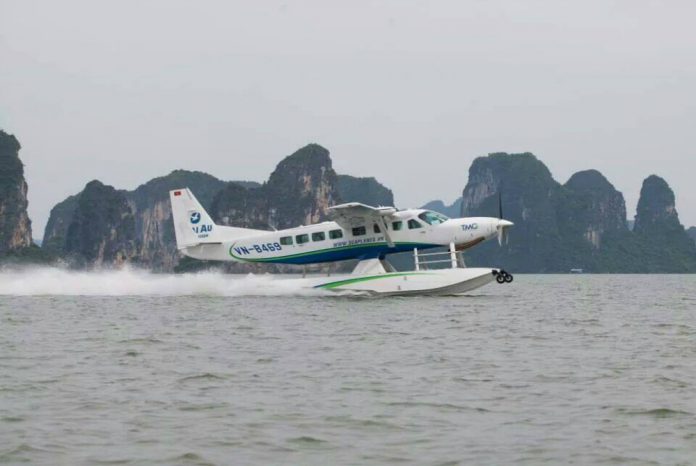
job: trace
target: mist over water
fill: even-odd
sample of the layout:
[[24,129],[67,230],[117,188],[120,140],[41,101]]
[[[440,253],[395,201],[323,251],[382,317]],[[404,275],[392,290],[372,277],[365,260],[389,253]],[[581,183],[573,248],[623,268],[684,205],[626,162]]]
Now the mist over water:
[[0,464],[123,464],[127,465],[330,464],[604,464],[611,465],[694,464],[696,449],[696,276],[539,276],[517,275],[512,285],[491,284],[465,297],[355,299],[350,297],[300,296],[276,287],[273,277],[233,277],[211,273],[170,276],[131,271],[88,273],[38,269],[0,275]]
[[329,294],[324,291],[304,288],[301,283],[292,279],[300,276],[283,276],[267,274],[257,275],[225,274],[214,271],[182,274],[158,274],[136,269],[127,268],[119,270],[85,271],[74,271],[51,267],[24,267],[26,268],[0,270],[0,295],[35,296],[194,296],[317,296]]

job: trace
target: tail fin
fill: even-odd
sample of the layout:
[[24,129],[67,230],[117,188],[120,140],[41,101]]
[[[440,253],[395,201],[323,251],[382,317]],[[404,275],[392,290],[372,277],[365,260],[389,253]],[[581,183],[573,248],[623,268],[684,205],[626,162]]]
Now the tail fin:
[[182,249],[204,243],[218,243],[265,232],[256,230],[216,225],[206,211],[187,187],[170,191],[170,196],[177,248]]
[[217,242],[215,236],[217,235],[216,226],[208,214],[188,188],[170,191],[170,199],[172,210],[176,240],[178,249],[180,249],[202,243]]

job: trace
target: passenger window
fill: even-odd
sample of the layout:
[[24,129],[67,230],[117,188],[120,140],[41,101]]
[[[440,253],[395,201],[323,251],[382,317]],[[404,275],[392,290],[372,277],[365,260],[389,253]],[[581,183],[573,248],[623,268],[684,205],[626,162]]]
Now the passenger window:
[[373,228],[374,233],[380,233],[381,231],[379,225],[375,224],[374,223]]
[[394,231],[398,231],[402,229],[403,224],[402,221],[394,221],[396,222],[392,222],[392,228]]
[[336,229],[338,230],[330,230],[329,233],[329,238],[332,239],[338,239],[343,237],[343,235],[342,230]]
[[295,238],[297,244],[303,244],[309,242],[309,235],[307,234],[303,234],[299,235],[296,235]]
[[293,240],[291,236],[287,236],[285,237],[281,237],[280,240],[280,244],[283,245],[291,245],[293,244]]
[[314,232],[316,233],[312,233],[312,241],[324,241],[325,239],[325,233],[323,232]]
[[366,233],[366,227],[364,226],[359,226],[361,227],[356,227],[352,229],[352,232],[353,236],[358,236],[365,235]]
[[423,226],[419,222],[414,219],[410,219],[409,221],[408,219],[408,225],[409,229],[417,229],[422,227]]

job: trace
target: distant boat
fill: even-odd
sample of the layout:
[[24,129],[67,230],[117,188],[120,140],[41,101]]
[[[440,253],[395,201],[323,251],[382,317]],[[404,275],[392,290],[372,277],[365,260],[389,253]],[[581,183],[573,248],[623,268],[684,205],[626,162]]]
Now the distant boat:
[[584,272],[582,268],[572,268],[571,270],[570,268],[570,273],[573,274],[582,274]]

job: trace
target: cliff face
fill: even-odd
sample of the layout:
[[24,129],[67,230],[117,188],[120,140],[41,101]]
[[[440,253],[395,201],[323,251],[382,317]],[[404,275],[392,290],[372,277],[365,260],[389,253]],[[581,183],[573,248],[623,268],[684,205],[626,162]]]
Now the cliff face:
[[337,179],[338,185],[338,192],[342,202],[359,202],[367,205],[378,206],[394,206],[394,199],[392,191],[380,183],[374,177],[355,177],[348,175],[338,175]]
[[562,235],[581,236],[595,249],[601,249],[602,241],[606,234],[621,233],[627,232],[626,213],[625,201],[622,194],[597,170],[589,170],[575,173],[564,186],[565,189],[559,192],[556,210]]
[[194,172],[182,170],[176,170],[168,175],[151,180],[126,195],[135,215],[135,234],[139,241],[137,252],[138,261],[155,270],[166,271],[173,270],[179,260],[179,254],[176,248],[173,223],[169,198],[169,191],[177,188],[188,187],[193,191],[205,209],[209,208],[213,197],[226,184],[220,180],[210,175],[200,172]]
[[213,199],[209,213],[215,222],[219,224],[256,229],[271,229],[272,215],[271,202],[267,197],[265,188],[260,187],[252,188],[245,188],[235,183],[228,183]]
[[80,265],[101,266],[121,265],[134,259],[136,255],[135,217],[124,193],[95,180],[87,184],[77,201],[75,210],[67,230],[65,246],[65,252],[71,260]]
[[[326,219],[326,212],[330,206],[343,202],[362,202],[369,205],[394,205],[392,192],[373,178],[358,178],[344,175],[338,176],[333,169],[329,153],[325,148],[315,144],[311,144],[300,149],[280,162],[263,186],[247,188],[231,182],[215,196],[210,211],[211,216],[217,224],[259,229],[283,229],[320,222]],[[236,272],[259,271],[292,271],[294,266],[285,266],[258,264],[233,264],[225,268]]]
[[498,193],[502,194],[503,217],[516,223],[510,231],[508,244],[500,248],[495,240],[476,247],[466,254],[472,264],[504,264],[513,270],[549,272],[558,270],[556,255],[560,245],[560,234],[554,206],[555,202],[554,197],[562,187],[553,179],[547,167],[533,155],[529,153],[515,154],[498,153],[475,159],[469,170],[469,180],[463,192],[462,201],[462,217],[481,216],[498,217]]
[[638,240],[644,261],[647,265],[645,272],[696,272],[696,245],[692,239],[681,224],[676,210],[674,193],[665,180],[655,175],[651,175],[644,180],[641,191],[635,218],[634,232]]
[[645,179],[642,186],[635,219],[634,228],[634,232],[642,234],[660,234],[677,230],[683,230],[678,218],[678,214],[675,207],[675,198],[673,192],[665,180],[655,175],[652,175]]
[[695,243],[696,243],[696,227],[692,226],[687,230],[687,234],[692,238]]
[[451,204],[447,206],[442,200],[437,200],[431,201],[422,206],[421,208],[438,212],[443,214],[451,218],[457,218],[461,217],[462,209],[462,198],[460,197]]
[[51,211],[44,232],[43,241],[41,247],[47,252],[59,256],[65,255],[65,247],[67,239],[68,228],[72,222],[73,216],[78,204],[79,194],[69,197],[54,206]]
[[[45,231],[42,247],[45,251],[67,259],[77,265],[117,266],[125,262],[132,262],[159,271],[172,271],[177,264],[180,258],[176,248],[171,211],[168,194],[170,190],[186,186],[192,189],[204,207],[209,208],[213,196],[226,184],[216,178],[205,173],[177,170],[166,176],[156,178],[140,186],[133,191],[116,191],[117,195],[107,193],[108,189],[98,182],[93,182],[87,185],[84,191],[68,198],[58,204],[52,209]],[[119,254],[95,255],[86,253],[84,245],[99,242],[110,244],[112,234],[110,230],[102,229],[88,233],[101,236],[101,240],[87,237],[83,229],[74,227],[70,229],[73,223],[84,224],[79,218],[85,208],[80,206],[89,200],[83,200],[86,193],[91,199],[93,215],[109,217],[108,197],[119,205],[123,197],[134,221],[125,221],[120,224],[117,234],[122,238],[133,239],[134,252],[125,247]]]
[[469,171],[469,180],[463,192],[462,205],[462,214],[469,217],[473,211],[483,211],[488,212],[490,216],[497,216],[497,198],[498,192],[502,192],[505,206],[513,206],[513,212],[519,213],[522,220],[533,217],[550,221],[550,216],[545,215],[551,207],[550,196],[559,185],[552,177],[547,167],[531,153],[514,154],[500,153],[495,153],[485,157],[480,157],[474,160]]
[[327,208],[340,202],[337,184],[337,177],[327,150],[317,144],[311,144],[300,149],[280,162],[266,183],[260,187],[247,189],[240,186],[229,185],[215,196],[210,213],[216,223],[227,225],[266,229],[271,228],[281,229],[316,223],[325,219]]
[[623,195],[597,170],[586,170],[574,174],[556,194],[554,201],[560,236],[557,257],[560,271],[564,272],[571,268],[581,268],[589,272],[640,272],[640,261],[632,251],[632,237],[627,225],[625,201]]
[[[218,224],[261,229],[282,229],[325,220],[327,207],[340,202],[338,179],[327,150],[315,144],[310,144],[282,160],[264,185],[251,182],[224,182],[204,173],[178,170],[164,177],[156,178],[131,191],[116,191],[97,182],[90,183],[83,192],[67,199],[55,206],[48,221],[44,237],[44,248],[79,265],[118,265],[129,261],[155,270],[168,271],[179,269],[181,258],[176,248],[168,192],[174,188],[189,187]],[[393,202],[390,191],[372,179],[345,177],[345,185],[349,191],[357,186],[371,187],[360,199],[372,205],[380,204],[379,196]],[[112,201],[117,212],[124,217],[119,225],[108,203]],[[189,261],[183,264],[184,269],[197,267]],[[126,203],[127,210],[123,209],[122,200]]]
[[[449,207],[436,200],[425,207],[453,216],[498,216],[498,193],[502,193],[504,217],[517,224],[510,231],[510,242],[501,247],[493,240],[465,253],[469,265],[503,266],[514,272],[565,272],[574,267],[603,272],[696,272],[696,226],[690,229],[691,238],[679,222],[672,191],[664,180],[653,175],[644,181],[633,232],[627,228],[625,203],[622,195],[596,170],[577,172],[563,186],[553,179],[547,167],[533,155],[498,153],[476,159],[469,170],[469,180],[460,199]],[[371,205],[394,205],[392,192],[372,178],[357,178],[335,174],[327,149],[312,143],[281,161],[266,183],[224,182],[204,173],[179,170],[145,183],[132,192],[120,191],[96,181],[89,183],[81,193],[68,198],[54,207],[45,232],[43,248],[80,266],[112,266],[130,262],[161,271],[194,269],[208,265],[189,259],[182,259],[176,250],[168,194],[169,189],[190,187],[217,223],[259,229],[286,228],[323,221],[329,206],[342,202],[356,201]],[[26,212],[26,187],[17,153],[20,146],[13,137],[0,132],[0,190],[4,196],[0,200],[0,252],[31,245],[30,225]],[[237,265],[224,267],[236,271],[258,271],[262,265]],[[276,266],[265,270],[285,270]]]
[[28,187],[24,177],[23,165],[18,155],[21,146],[15,137],[0,130],[0,256],[32,246],[31,224],[27,212],[28,201],[27,196]]
[[509,243],[501,247],[494,241],[476,247],[466,254],[470,265],[497,265],[524,272],[566,272],[571,268],[581,268],[589,272],[696,272],[696,249],[679,222],[674,203],[673,193],[664,180],[653,176],[644,182],[633,232],[628,229],[624,196],[597,170],[589,170],[575,173],[564,186],[554,181],[546,166],[530,154],[492,154],[475,160],[470,169],[469,181],[463,193],[462,207],[464,216],[497,216],[497,192],[501,190],[505,218],[516,223],[511,230]]
[[265,188],[267,198],[269,202],[269,222],[271,226],[280,229],[315,223],[326,219],[326,210],[331,206],[340,202],[337,186],[337,175],[333,169],[328,150],[316,144],[309,144],[282,160],[270,176]]

